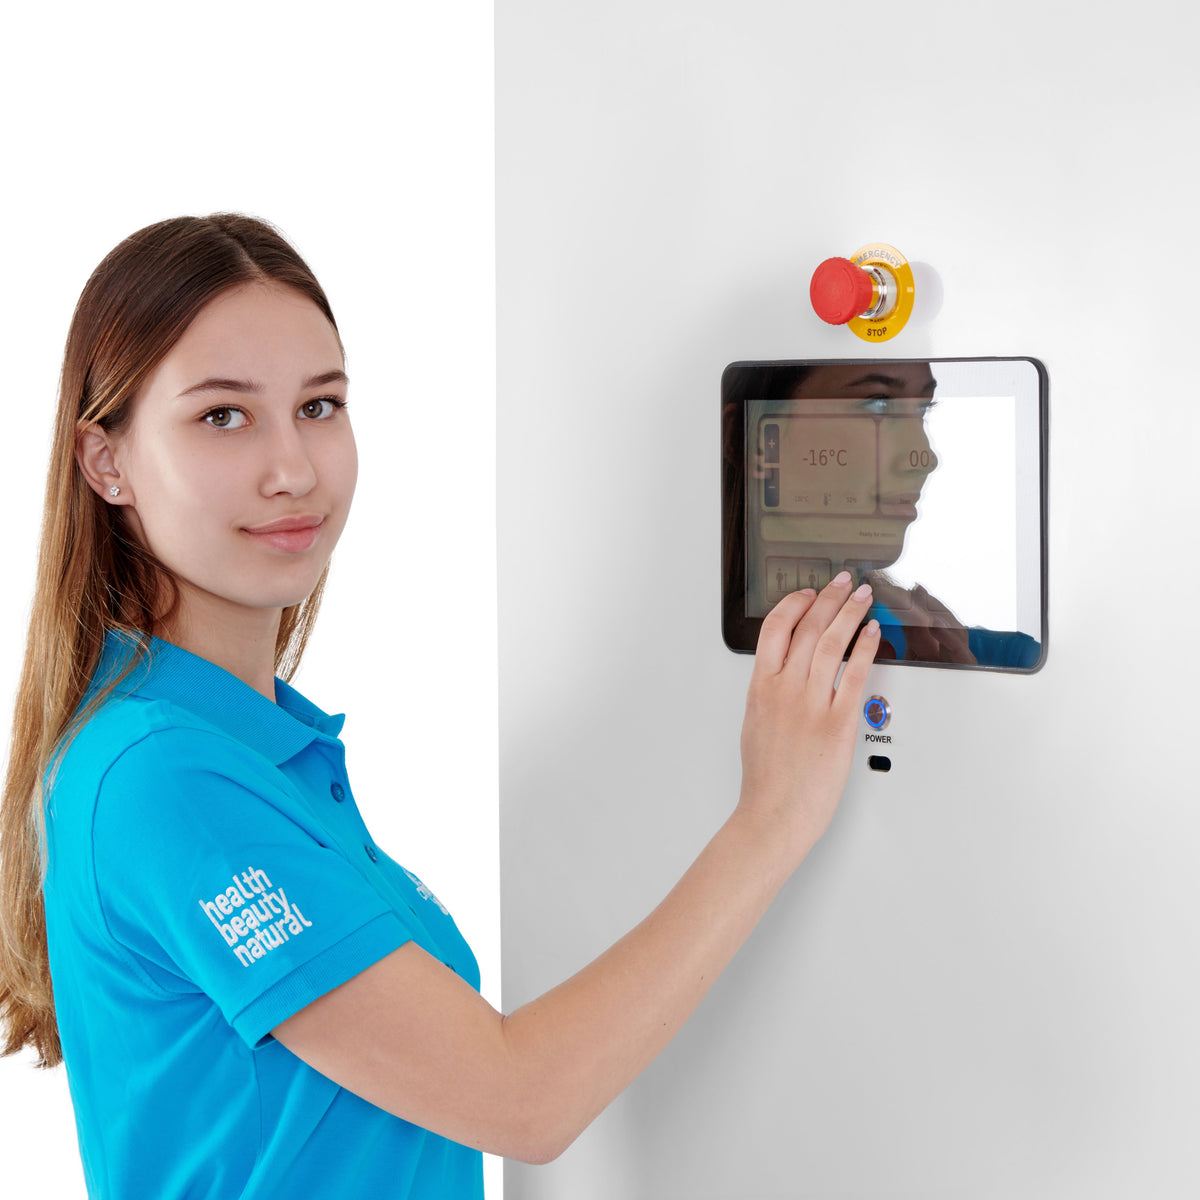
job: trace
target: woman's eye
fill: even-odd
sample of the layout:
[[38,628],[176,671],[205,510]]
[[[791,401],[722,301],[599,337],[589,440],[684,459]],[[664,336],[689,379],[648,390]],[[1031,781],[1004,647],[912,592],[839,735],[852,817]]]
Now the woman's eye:
[[882,394],[863,398],[858,404],[862,410],[878,415],[894,414],[899,415],[918,415],[922,416],[937,406],[938,400],[932,399],[915,402],[910,400]]
[[860,407],[865,410],[874,413],[884,413],[888,411],[890,407],[892,397],[885,395],[878,395],[864,398],[861,402]]
[[220,407],[209,410],[201,419],[213,427],[220,429],[228,429],[239,428],[245,424],[246,419],[245,415],[240,409],[229,407]]
[[336,410],[344,407],[344,402],[332,397],[327,397],[308,401],[300,407],[299,414],[303,417],[309,419],[326,419],[332,416]]

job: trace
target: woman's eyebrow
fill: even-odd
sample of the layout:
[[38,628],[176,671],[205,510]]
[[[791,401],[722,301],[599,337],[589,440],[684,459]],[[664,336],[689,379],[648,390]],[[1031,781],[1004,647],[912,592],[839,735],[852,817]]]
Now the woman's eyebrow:
[[[908,382],[902,378],[881,373],[869,373],[846,385],[847,388],[855,388],[869,384],[877,384],[902,393],[909,387]],[[938,382],[931,378],[917,394],[934,393]]]
[[348,377],[342,369],[335,369],[311,377],[303,382],[302,389],[322,386],[332,383],[339,383],[348,385],[349,381]]
[[[239,380],[222,377],[210,377],[186,389],[177,395],[176,399],[186,398],[199,393],[218,391],[257,394],[263,390],[261,384],[248,380]],[[349,384],[348,376],[341,369],[335,369],[309,377],[301,383],[301,391],[333,383]]]

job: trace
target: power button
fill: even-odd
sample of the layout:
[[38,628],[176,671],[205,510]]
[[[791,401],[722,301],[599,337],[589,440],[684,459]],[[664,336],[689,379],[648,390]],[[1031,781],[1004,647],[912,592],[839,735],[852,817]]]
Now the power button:
[[891,707],[884,697],[876,695],[869,698],[864,706],[864,716],[866,721],[871,728],[877,730],[882,730],[889,724],[891,716]]

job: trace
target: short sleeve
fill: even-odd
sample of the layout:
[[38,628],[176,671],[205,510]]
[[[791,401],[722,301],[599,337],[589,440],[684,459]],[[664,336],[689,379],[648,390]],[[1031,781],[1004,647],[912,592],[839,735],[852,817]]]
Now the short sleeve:
[[128,955],[132,969],[165,999],[183,992],[204,992],[247,1045],[254,1047],[280,1022],[413,938],[410,928],[319,822],[309,802],[285,775],[253,750],[216,730],[174,727],[150,733],[125,751],[106,772],[97,794],[92,843],[97,902],[108,933]]

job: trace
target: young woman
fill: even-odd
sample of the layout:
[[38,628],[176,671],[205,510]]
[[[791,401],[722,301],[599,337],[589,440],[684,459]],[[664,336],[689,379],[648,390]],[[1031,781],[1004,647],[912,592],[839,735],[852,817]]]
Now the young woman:
[[347,517],[357,473],[342,348],[327,298],[297,253],[268,225],[240,215],[166,220],[133,234],[102,262],[83,290],[67,340],[36,590],[4,792],[0,905],[0,1009],[7,1053],[31,1045],[47,1067],[65,1060],[90,1195],[112,1198],[480,1197],[482,1149],[539,1163],[557,1156],[676,1033],[830,821],[845,781],[878,626],[866,626],[834,691],[844,652],[872,599],[842,575],[823,590],[790,594],[763,623],[742,736],[743,786],[734,812],[659,909],[600,958],[555,990],[504,1017],[480,998],[474,957],[430,890],[376,847],[355,806],[338,737],[341,725],[289,686],[314,620],[329,559]]

